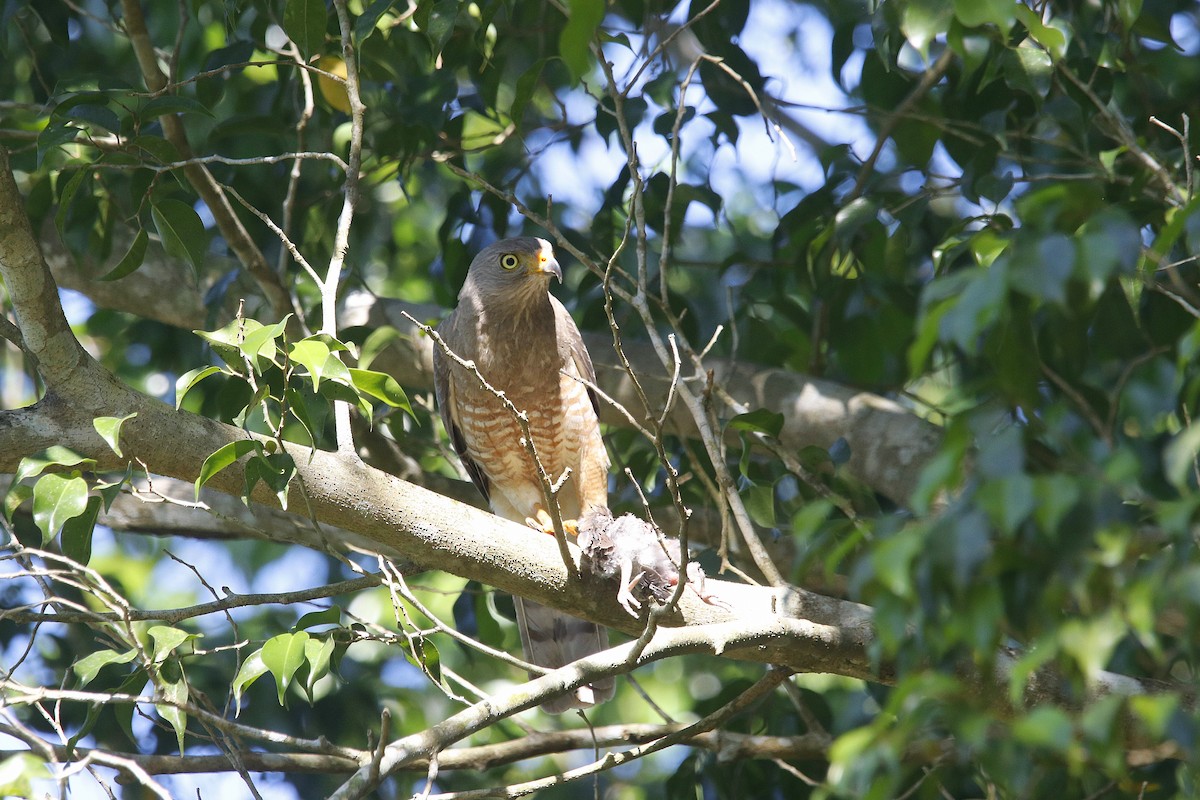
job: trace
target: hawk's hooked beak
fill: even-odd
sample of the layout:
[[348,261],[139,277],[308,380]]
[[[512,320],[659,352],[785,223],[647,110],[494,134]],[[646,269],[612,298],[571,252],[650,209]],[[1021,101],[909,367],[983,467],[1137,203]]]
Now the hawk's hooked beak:
[[538,262],[535,268],[535,272],[543,274],[550,274],[557,278],[560,284],[562,281],[562,271],[560,265],[551,253],[544,251],[538,254]]

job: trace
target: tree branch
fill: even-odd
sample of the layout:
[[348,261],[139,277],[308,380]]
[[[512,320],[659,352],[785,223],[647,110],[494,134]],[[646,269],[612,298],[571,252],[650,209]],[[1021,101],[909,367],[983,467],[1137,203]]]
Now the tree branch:
[[[84,352],[66,326],[48,270],[38,253],[2,150],[0,153],[0,245],[0,274],[9,290],[25,339],[40,360],[47,385],[57,387],[32,407],[0,412],[0,471],[12,472],[22,458],[58,443],[95,460],[97,469],[124,469],[129,458],[143,463],[153,472],[192,482],[208,455],[231,442],[244,441],[248,432],[174,408],[123,385]],[[359,460],[283,443],[295,462],[297,483],[304,485],[315,537],[329,547],[364,547],[392,558],[433,566],[639,637],[643,625],[626,614],[613,589],[588,578],[572,582],[554,544],[546,536],[363,465]],[[713,580],[705,587],[722,602],[712,605],[687,592],[674,610],[657,621],[662,626],[636,663],[685,652],[699,652],[886,683],[891,679],[889,667],[876,662],[871,609],[859,604],[832,599],[789,586],[754,587]],[[620,646],[519,687],[523,695],[509,697],[514,707],[527,708],[556,693],[632,667]],[[1001,652],[995,673],[980,676],[964,666],[965,676],[983,701],[1002,708],[1008,703],[1007,675],[1016,657]],[[124,416],[137,412],[122,428],[121,445],[126,456],[120,459],[92,426],[96,415]],[[1054,676],[1033,676],[1025,698],[1044,702],[1066,700],[1068,691]],[[245,478],[237,464],[212,476],[207,486],[237,496],[244,492]],[[1103,675],[1093,691],[1127,694],[1151,691],[1141,680]],[[260,482],[252,499],[277,508],[277,495]],[[60,331],[48,330],[43,320],[63,326]]]
[[[193,153],[182,123],[176,114],[163,114],[161,120],[164,134],[187,164],[184,168],[184,174],[211,212],[228,245],[257,283],[275,315],[281,317],[292,309],[291,297],[242,223],[216,180],[204,164],[192,161]],[[167,77],[161,72],[139,0],[121,0],[125,28],[147,86],[151,91],[159,92],[168,87]]]
[[[704,364],[713,370],[714,380],[736,401],[751,409],[764,408],[783,414],[784,424],[779,437],[782,446],[794,452],[812,445],[826,449],[842,438],[851,453],[843,467],[848,474],[899,504],[906,505],[925,465],[936,453],[941,440],[941,430],[891,399],[819,378],[740,361],[708,357]],[[199,293],[182,290],[179,274],[151,254],[139,272],[136,286],[126,291],[126,281],[103,283],[89,278],[59,246],[48,249],[48,262],[60,283],[83,293],[105,308],[124,311],[188,329],[199,329],[208,326]],[[353,293],[345,299],[340,314],[340,328],[394,326],[402,337],[380,353],[372,368],[390,373],[404,386],[431,389],[433,344],[404,315],[425,321],[437,320],[445,311],[441,307]],[[583,332],[583,337],[595,364],[598,387],[628,409],[643,408],[635,387],[613,350],[610,334]],[[650,397],[665,399],[671,383],[652,348],[646,343],[624,341],[629,361]],[[665,429],[674,434],[696,437],[695,424],[686,408],[677,406],[668,416]],[[626,427],[630,423],[616,411],[602,406],[601,418],[606,424]]]

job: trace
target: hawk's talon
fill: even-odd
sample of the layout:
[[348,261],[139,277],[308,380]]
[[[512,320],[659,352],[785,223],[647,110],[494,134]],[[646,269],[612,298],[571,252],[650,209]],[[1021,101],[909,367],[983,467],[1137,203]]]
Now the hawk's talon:
[[[553,520],[546,510],[538,506],[534,515],[525,518],[525,524],[536,530],[552,536],[556,533]],[[573,537],[578,536],[578,519],[564,519],[563,528],[566,533]]]

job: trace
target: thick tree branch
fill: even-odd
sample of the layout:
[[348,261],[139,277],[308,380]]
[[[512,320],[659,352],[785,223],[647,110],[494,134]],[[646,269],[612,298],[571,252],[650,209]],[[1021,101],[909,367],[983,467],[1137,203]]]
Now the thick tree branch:
[[[125,468],[128,458],[142,462],[153,472],[191,482],[207,457],[224,445],[247,438],[248,432],[170,407],[121,384],[83,351],[67,330],[48,269],[42,261],[21,207],[22,201],[0,154],[0,274],[9,289],[25,339],[39,359],[49,393],[33,407],[0,412],[0,471],[13,472],[21,458],[58,443],[96,460],[98,469]],[[316,538],[329,547],[359,546],[398,559],[428,565],[472,579],[637,636],[643,629],[616,600],[616,591],[587,580],[571,581],[554,542],[548,537],[363,465],[359,460],[285,444],[293,458]],[[870,608],[789,587],[753,587],[711,580],[707,587],[723,604],[713,606],[686,592],[675,610],[658,621],[662,627],[641,658],[661,657],[676,652],[704,652],[811,672],[825,672],[887,683],[890,671],[872,658],[874,638]],[[610,659],[623,650],[617,647],[525,685],[518,705],[528,708],[554,692],[592,680],[598,670],[624,671]],[[981,698],[1002,708],[1008,696],[1006,675],[1015,658],[1001,653],[995,675],[966,675]],[[135,412],[120,434],[125,458],[119,458],[91,425],[96,415],[125,416]],[[1066,698],[1065,689],[1052,678],[1031,680],[1025,699],[1049,702]],[[207,486],[237,496],[246,485],[240,469],[232,467],[213,476]],[[1094,691],[1130,694],[1149,690],[1139,681],[1119,676],[1102,676]],[[277,505],[275,493],[260,483],[253,498],[266,505]]]
[[[926,463],[936,454],[941,438],[941,430],[890,399],[825,380],[745,362],[707,358],[705,363],[713,369],[715,383],[724,386],[733,399],[751,408],[766,408],[784,415],[780,443],[792,452],[811,446],[827,448],[843,438],[851,454],[843,467],[850,475],[899,504],[906,504]],[[83,293],[102,306],[147,317],[191,330],[208,327],[200,293],[182,289],[179,274],[152,255],[136,275],[140,294],[123,290],[128,280],[111,283],[96,282],[75,263],[49,232],[48,261],[60,283]],[[340,328],[394,326],[404,336],[380,355],[372,367],[389,373],[405,386],[432,389],[432,343],[403,316],[406,312],[422,322],[441,318],[445,309],[356,293],[347,297],[340,315]],[[583,333],[596,368],[599,388],[628,409],[642,409],[635,387],[615,356],[609,334]],[[625,341],[624,346],[631,365],[653,399],[664,401],[671,382],[649,344]],[[696,428],[686,408],[674,407],[666,422],[671,432],[693,437]],[[630,423],[619,413],[602,406],[602,418],[607,424],[624,427]]]

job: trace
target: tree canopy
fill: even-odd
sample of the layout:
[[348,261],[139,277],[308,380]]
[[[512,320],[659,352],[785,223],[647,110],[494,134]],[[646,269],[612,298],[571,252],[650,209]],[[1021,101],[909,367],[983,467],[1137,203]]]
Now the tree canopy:
[[[1200,203],[1191,115],[1200,96],[1200,9],[1191,0],[791,2],[340,0],[148,3],[9,0],[0,37],[0,523],[5,541],[0,571],[0,795],[188,797],[582,797],[1187,797],[1196,794],[1200,456]],[[558,294],[578,320],[597,368],[614,511],[651,519],[705,569],[636,618],[618,603],[617,585],[579,570],[577,547],[491,516],[456,462],[433,405],[428,327],[452,306],[474,252],[512,234],[550,239],[566,272]],[[513,593],[610,626],[614,648],[547,675],[528,675],[513,622]],[[537,702],[602,674],[619,675],[617,697],[583,715],[541,715]]]

